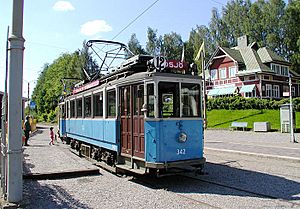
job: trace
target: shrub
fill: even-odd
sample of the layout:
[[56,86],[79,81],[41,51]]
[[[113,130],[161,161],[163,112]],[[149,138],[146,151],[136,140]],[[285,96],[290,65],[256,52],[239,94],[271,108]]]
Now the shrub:
[[[285,104],[289,103],[289,99],[285,99],[277,100],[270,99],[250,98],[246,98],[238,96],[235,96],[231,97],[221,97],[210,99],[207,100],[207,108],[208,110],[219,109],[242,110],[249,109],[273,109],[275,110],[280,109],[281,104]],[[294,109],[296,111],[300,111],[300,98],[295,98],[293,99]]]

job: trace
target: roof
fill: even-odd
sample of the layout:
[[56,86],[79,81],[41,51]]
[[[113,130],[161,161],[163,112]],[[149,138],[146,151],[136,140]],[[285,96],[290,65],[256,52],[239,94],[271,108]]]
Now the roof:
[[244,63],[244,62],[243,58],[241,54],[238,50],[232,49],[225,47],[220,47],[221,51],[222,50],[232,58],[239,63]]
[[245,48],[239,49],[243,58],[244,62],[246,66],[246,71],[249,72],[262,72],[260,71],[267,72],[272,72],[272,71],[269,67],[262,63],[260,58],[257,52],[252,48],[249,47]]
[[283,62],[287,64],[288,64],[290,63],[286,61],[281,57],[279,56],[271,50],[265,47],[261,48],[260,47],[257,51],[258,54],[262,62],[263,63],[267,63],[276,61],[279,62]]
[[218,47],[209,61],[206,68],[212,63],[213,58],[218,55],[220,51],[221,51],[232,59],[237,62],[239,66],[239,70],[238,75],[250,74],[255,73],[260,73],[264,72],[269,73],[274,73],[268,64],[268,63],[272,62],[279,63],[286,65],[290,65],[290,63],[286,61],[281,57],[274,52],[267,48],[268,47],[259,48],[256,42],[249,44],[249,45],[245,44],[231,48],[223,47]]

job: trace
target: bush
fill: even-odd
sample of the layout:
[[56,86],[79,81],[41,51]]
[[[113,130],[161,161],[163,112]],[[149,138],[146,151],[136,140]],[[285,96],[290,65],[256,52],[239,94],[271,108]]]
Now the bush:
[[[257,109],[269,109],[278,110],[282,104],[286,104],[289,103],[289,99],[273,100],[273,99],[247,98],[242,97],[238,96],[235,96],[231,97],[220,97],[212,99],[208,99],[207,102],[207,110],[219,109],[236,110]],[[300,98],[295,98],[293,99],[294,109],[296,111],[300,111]]]

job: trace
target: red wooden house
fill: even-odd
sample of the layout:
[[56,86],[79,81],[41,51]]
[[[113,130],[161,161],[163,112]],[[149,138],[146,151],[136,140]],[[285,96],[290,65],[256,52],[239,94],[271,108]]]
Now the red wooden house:
[[290,63],[284,60],[284,59],[265,47],[259,48],[256,43],[248,44],[248,40],[247,36],[238,37],[238,46],[232,48],[222,47],[218,47],[209,61],[206,67],[208,76],[207,83],[207,93],[209,97],[227,96],[232,95],[239,94],[244,97],[275,98],[281,98],[285,96],[284,92],[289,92],[289,74],[292,78],[292,96],[296,97],[300,95],[300,75],[290,70]]

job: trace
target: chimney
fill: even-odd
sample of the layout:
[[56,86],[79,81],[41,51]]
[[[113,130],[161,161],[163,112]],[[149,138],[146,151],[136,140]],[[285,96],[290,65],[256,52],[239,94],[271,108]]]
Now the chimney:
[[237,38],[237,47],[240,48],[246,48],[248,45],[248,36],[247,35],[243,35],[243,36]]

